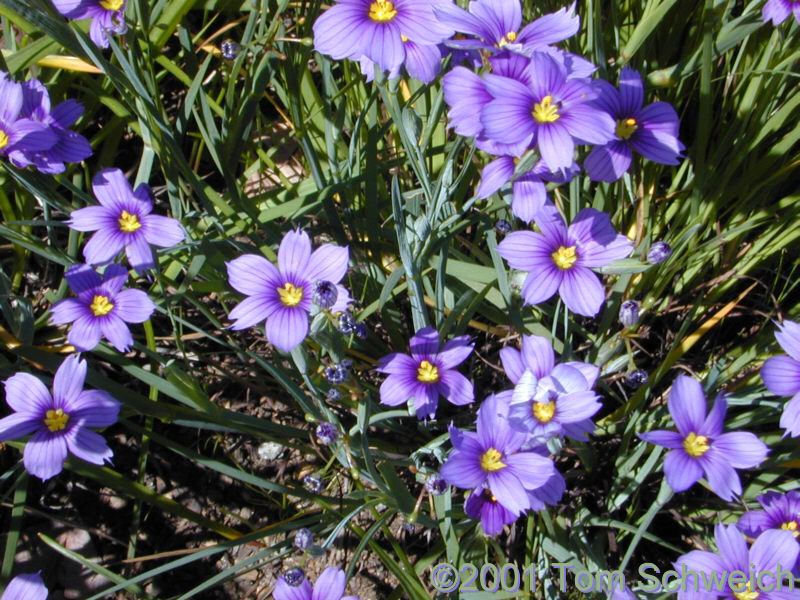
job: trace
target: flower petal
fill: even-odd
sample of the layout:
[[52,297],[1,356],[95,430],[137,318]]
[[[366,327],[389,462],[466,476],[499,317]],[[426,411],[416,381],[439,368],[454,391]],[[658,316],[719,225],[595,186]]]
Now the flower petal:
[[92,315],[85,315],[74,322],[67,338],[68,342],[73,345],[80,351],[89,351],[95,348],[100,341],[102,334],[100,323],[98,319]]
[[768,447],[752,433],[746,432],[730,432],[721,435],[713,441],[712,446],[721,453],[725,461],[733,467],[739,469],[746,469],[754,467],[761,463],[766,457],[768,453]]
[[156,307],[155,303],[151,300],[147,293],[141,290],[130,289],[120,291],[114,298],[114,303],[115,307],[114,312],[119,318],[128,323],[142,323],[146,321],[150,318]]
[[105,439],[99,434],[83,427],[75,427],[66,438],[67,447],[72,454],[81,459],[87,462],[98,465],[102,465],[113,456],[113,452],[109,447]]
[[182,242],[185,238],[185,233],[179,221],[176,219],[160,215],[149,214],[141,219],[143,235],[148,244],[160,247],[170,247]]
[[16,576],[9,583],[2,595],[2,600],[46,600],[48,595],[48,591],[39,573],[29,573]]
[[515,385],[519,380],[526,368],[522,361],[522,353],[519,351],[509,346],[510,347],[505,347],[500,350],[500,359],[507,376]]
[[133,268],[140,273],[149,268],[154,268],[156,264],[153,251],[144,235],[131,235],[126,245],[126,253],[128,261]]
[[775,334],[776,339],[785,352],[798,361],[800,361],[800,324],[787,320],[780,325],[779,330]]
[[664,473],[668,483],[675,492],[681,492],[687,490],[699,480],[703,473],[703,469],[697,460],[689,455],[681,449],[669,451],[664,460]]
[[705,420],[706,416],[706,400],[701,384],[689,376],[679,375],[674,382],[668,400],[668,409],[681,435],[685,437],[692,432],[697,432]]
[[107,427],[117,422],[121,404],[107,392],[102,390],[84,390],[78,397],[72,400],[64,407],[66,412],[73,418],[82,420],[84,427]]
[[472,383],[462,374],[452,370],[445,370],[440,372],[440,381],[439,388],[442,396],[446,398],[450,403],[459,406],[470,404],[474,401],[474,391]]
[[47,410],[54,408],[51,393],[38,378],[30,374],[19,372],[4,381],[6,403],[16,412],[37,415],[43,414]]
[[27,472],[43,480],[49,479],[62,471],[64,462],[67,456],[67,444],[63,435],[55,435],[46,429],[40,429],[28,440],[23,453],[23,463]]
[[82,393],[87,371],[87,361],[81,360],[77,354],[72,354],[63,361],[55,373],[53,383],[53,408],[66,408],[72,400],[76,399]]
[[299,278],[305,280],[305,274],[308,268],[308,264],[311,254],[311,243],[308,234],[302,230],[295,230],[287,233],[282,240],[278,252],[278,267],[281,274],[284,278],[289,279]]
[[319,280],[325,281],[329,281],[334,284],[340,282],[345,275],[348,267],[349,257],[349,251],[347,247],[340,247],[333,244],[324,244],[318,248],[310,255],[304,275],[304,278],[313,283]]
[[120,352],[124,353],[128,352],[133,343],[132,335],[127,325],[120,317],[113,313],[109,313],[102,320],[98,320],[103,336]]
[[565,270],[562,281],[559,287],[559,293],[566,306],[574,313],[588,317],[592,317],[598,314],[605,300],[605,290],[598,276],[585,267],[573,266],[570,270]]
[[647,442],[671,449],[678,449],[682,448],[683,438],[679,433],[672,431],[660,430],[656,430],[639,434],[639,438]]
[[785,405],[780,421],[780,426],[786,430],[786,433],[794,437],[800,436],[800,391]]
[[327,567],[317,579],[313,587],[312,600],[340,600],[344,592],[346,579],[344,571],[333,567]]
[[266,323],[266,332],[269,342],[281,351],[288,352],[303,342],[308,332],[309,325],[307,312],[298,307],[281,307],[271,314]]
[[229,284],[240,293],[251,295],[267,293],[274,294],[277,288],[282,286],[284,282],[277,268],[263,256],[251,254],[246,254],[226,263]]
[[781,396],[793,395],[800,391],[800,362],[789,356],[774,356],[767,359],[761,369],[761,376],[766,388],[772,393]]
[[0,419],[0,442],[11,441],[32,433],[42,425],[41,415],[33,415],[30,410],[27,411],[14,413],[4,418]]
[[517,516],[526,510],[530,508],[530,501],[522,483],[508,468],[488,473],[488,486],[492,493],[504,507]]

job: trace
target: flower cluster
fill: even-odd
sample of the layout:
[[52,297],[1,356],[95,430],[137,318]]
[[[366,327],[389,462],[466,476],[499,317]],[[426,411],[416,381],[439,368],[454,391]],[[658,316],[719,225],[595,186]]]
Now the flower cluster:
[[48,91],[36,78],[20,84],[12,80],[6,71],[0,71],[0,96],[4,99],[0,114],[0,154],[6,156],[13,165],[21,168],[33,166],[43,173],[54,174],[65,171],[65,162],[79,162],[92,155],[92,149],[85,137],[69,129],[83,113],[83,106],[75,100],[67,100],[52,108]]
[[469,516],[480,519],[485,532],[489,535],[495,535],[502,530],[503,525],[512,522],[524,512],[533,508],[540,499],[533,495],[547,485],[563,490],[563,480],[556,470],[552,460],[536,451],[523,449],[527,435],[511,428],[508,418],[508,406],[498,395],[487,397],[477,413],[476,432],[462,431],[452,427],[450,434],[454,449],[449,458],[442,467],[441,474],[448,483],[457,487],[471,489],[472,493],[465,507]]

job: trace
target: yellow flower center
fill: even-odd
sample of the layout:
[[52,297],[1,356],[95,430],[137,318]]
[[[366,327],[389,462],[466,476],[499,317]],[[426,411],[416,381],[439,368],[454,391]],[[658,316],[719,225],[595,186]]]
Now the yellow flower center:
[[405,35],[401,34],[401,41],[404,42],[404,43],[409,41],[409,40]]
[[483,495],[486,500],[495,503],[497,502],[497,498],[493,495],[489,489],[484,489],[483,491]]
[[426,383],[434,383],[438,381],[440,377],[439,376],[438,367],[426,360],[422,360],[418,368],[417,377],[418,381]]
[[9,137],[4,130],[0,129],[0,150],[9,144]]
[[617,121],[616,130],[615,132],[618,137],[622,139],[628,139],[638,128],[638,124],[636,119],[632,118]]
[[283,305],[289,307],[297,306],[301,301],[303,297],[303,287],[295,287],[292,283],[288,282],[281,288],[277,288],[280,300]]
[[51,432],[56,432],[64,429],[69,421],[70,415],[63,412],[63,409],[59,408],[60,409],[46,411],[46,415],[44,421],[45,424]]
[[704,455],[709,449],[709,441],[706,436],[698,435],[692,432],[683,440],[683,447],[688,454],[693,457],[698,457]]
[[745,590],[740,592],[733,592],[734,597],[738,600],[756,600],[760,595],[758,591],[750,591],[750,582],[748,581],[745,586]]
[[795,538],[800,537],[800,530],[798,530],[798,525],[797,521],[789,521],[781,525],[780,529],[784,530],[791,531]]
[[381,23],[390,21],[395,17],[397,13],[392,2],[388,0],[376,0],[370,4],[368,15],[371,20]]
[[560,246],[551,256],[556,266],[560,269],[567,270],[572,268],[578,257],[576,253],[576,246],[564,247],[566,246]]
[[502,462],[502,454],[496,449],[492,447],[485,452],[481,457],[480,462],[481,467],[486,471],[491,472],[500,470],[508,466]]
[[136,231],[142,226],[138,218],[135,214],[132,214],[125,210],[123,210],[118,221],[119,226],[121,231],[128,233],[131,233]]
[[532,111],[532,115],[538,123],[551,123],[557,121],[560,117],[558,110],[558,104],[553,104],[552,96],[548,95],[542,98],[541,102],[535,104]]
[[95,316],[103,316],[109,314],[115,306],[110,301],[108,297],[101,295],[95,295],[89,307]]
[[505,36],[503,36],[498,44],[499,47],[502,47],[509,43],[513,43],[517,38],[517,33],[513,31],[509,31]]
[[533,402],[532,413],[535,418],[542,423],[547,423],[553,419],[556,411],[556,405],[554,401],[551,401],[546,403],[538,402]]
[[99,4],[103,8],[110,11],[118,11],[123,7],[124,0],[101,0]]

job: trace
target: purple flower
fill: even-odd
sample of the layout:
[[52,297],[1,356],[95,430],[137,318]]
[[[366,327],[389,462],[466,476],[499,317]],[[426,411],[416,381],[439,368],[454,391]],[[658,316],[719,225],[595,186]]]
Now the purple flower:
[[396,75],[403,63],[427,79],[430,75],[434,53],[440,54],[436,45],[452,35],[452,30],[438,22],[434,16],[433,6],[444,4],[445,0],[340,0],[319,17],[313,25],[315,49],[320,53],[329,55],[337,60],[347,58],[361,61],[363,56],[369,63],[361,63],[363,68],[373,62],[383,71],[388,71],[391,77]]
[[719,394],[710,413],[706,417],[706,399],[700,383],[687,376],[679,376],[673,384],[668,401],[668,409],[677,427],[678,432],[661,430],[639,434],[640,439],[671,449],[664,461],[664,472],[668,483],[675,492],[685,491],[697,482],[701,476],[705,476],[712,490],[723,499],[729,501],[742,492],[741,483],[735,469],[745,469],[754,467],[762,462],[768,453],[766,445],[750,432],[738,432],[722,433],[727,404],[723,394]]
[[594,147],[586,159],[584,166],[591,179],[598,181],[613,182],[620,178],[630,167],[633,150],[654,162],[670,165],[678,165],[685,147],[678,138],[680,123],[678,116],[673,107],[665,102],[657,102],[643,107],[643,87],[640,74],[626,66],[620,74],[620,90],[604,80],[596,81],[596,88],[599,94],[595,101],[597,106],[611,115],[616,123],[615,138],[603,146]]
[[29,573],[16,576],[11,580],[0,598],[0,600],[46,600],[48,592],[39,573]]
[[786,600],[797,597],[796,592],[789,592],[794,588],[784,576],[791,575],[790,569],[797,559],[799,548],[790,532],[770,530],[760,535],[749,549],[742,534],[734,524],[726,526],[720,523],[714,527],[718,553],[696,550],[680,557],[674,565],[678,574],[686,570],[686,578],[682,581],[677,594],[678,600],[713,600],[717,598],[732,600]]
[[791,491],[785,494],[770,491],[758,497],[758,501],[764,510],[758,511],[750,511],[741,516],[737,525],[747,536],[755,538],[765,531],[774,529],[790,531],[796,540],[800,535],[800,491]]
[[529,272],[522,289],[522,296],[527,304],[534,305],[545,301],[558,291],[565,304],[572,312],[585,316],[595,316],[599,311],[605,299],[603,284],[590,269],[604,266],[615,260],[627,257],[633,249],[632,243],[623,235],[618,235],[611,225],[609,215],[590,208],[583,209],[568,228],[554,205],[548,205],[535,215],[534,219],[542,233],[524,231],[510,233],[498,246],[498,253],[506,259],[512,268]]
[[764,22],[771,21],[776,26],[788,18],[790,14],[794,14],[795,20],[800,24],[800,0],[768,0],[762,8],[762,17]]
[[29,434],[33,434],[26,444],[23,455],[23,462],[27,472],[43,480],[49,479],[61,472],[68,453],[93,464],[101,465],[114,455],[103,437],[87,427],[108,427],[117,421],[120,404],[105,391],[83,389],[87,367],[86,362],[74,354],[63,361],[54,376],[52,395],[38,378],[26,373],[18,373],[5,381],[6,401],[15,413],[0,420],[0,441],[14,440]]
[[110,45],[107,35],[109,31],[116,34],[124,34],[127,30],[127,25],[124,18],[126,0],[53,0],[53,4],[58,12],[70,19],[92,19],[90,26],[89,35],[91,39],[98,47],[106,48]]
[[83,112],[83,106],[78,102],[71,99],[61,103],[51,110],[49,94],[45,86],[38,80],[32,79],[22,83],[23,101],[21,116],[48,127],[55,136],[54,144],[49,148],[38,151],[28,151],[24,146],[10,152],[8,157],[17,167],[24,167],[33,164],[40,172],[48,174],[60,173],[64,171],[66,162],[75,163],[83,160],[92,154],[91,146],[85,137],[69,129]]
[[278,579],[273,592],[274,600],[360,600],[355,596],[343,596],[345,588],[346,578],[343,570],[328,566],[318,578],[313,588],[306,578],[301,583],[294,587],[289,585],[283,576]]
[[572,167],[575,144],[604,144],[614,138],[614,122],[609,114],[595,107],[591,102],[597,95],[590,80],[581,78],[569,78],[566,69],[547,53],[534,52],[521,80],[489,73],[485,78],[486,89],[493,98],[480,112],[484,136],[502,144],[517,144],[537,148],[542,159],[551,172],[561,171]]
[[298,230],[286,233],[279,247],[277,268],[264,257],[256,255],[243,255],[227,263],[228,279],[231,287],[248,296],[230,312],[229,317],[236,322],[230,328],[236,330],[246,329],[266,320],[266,332],[268,340],[278,349],[289,352],[305,339],[309,328],[309,318],[316,281],[326,281],[335,285],[337,290],[336,301],[330,309],[333,313],[345,311],[351,300],[348,291],[339,284],[347,271],[349,258],[348,248],[326,243],[312,252],[310,239],[306,231]]
[[511,514],[518,516],[532,507],[529,493],[545,485],[557,472],[552,460],[534,451],[521,451],[526,435],[510,428],[506,418],[507,407],[504,401],[496,396],[490,396],[483,403],[478,411],[477,432],[461,431],[452,427],[450,433],[454,449],[441,470],[441,474],[450,485],[482,492],[484,488]]
[[[547,195],[546,182],[565,183],[571,180],[580,170],[576,162],[564,172],[553,173],[541,159],[531,170],[517,177],[513,182],[511,207],[514,215],[528,223],[532,221],[536,213],[544,207],[547,201]],[[479,198],[486,198],[506,184],[513,177],[517,162],[512,156],[501,156],[484,167],[480,184],[474,194]]]
[[434,417],[440,395],[456,406],[471,404],[474,400],[473,386],[466,377],[456,371],[456,367],[466,360],[472,351],[474,346],[466,335],[453,338],[440,347],[439,333],[432,327],[426,327],[411,338],[410,345],[411,355],[394,353],[380,359],[377,371],[390,374],[380,387],[380,403],[392,406],[403,405],[413,397],[417,416],[421,419]]
[[469,3],[469,12],[451,3],[444,3],[436,7],[435,13],[439,21],[461,33],[477,38],[447,40],[447,45],[458,49],[481,49],[493,51],[503,48],[508,48],[521,53],[529,53],[573,36],[579,30],[580,18],[574,14],[575,3],[556,12],[545,15],[522,28],[522,8],[519,0],[475,0]]
[[0,71],[0,97],[4,98],[0,109],[0,154],[7,155],[13,164],[20,167],[28,166],[31,162],[17,162],[25,156],[30,154],[47,150],[54,146],[58,139],[56,135],[51,128],[44,124],[23,116],[22,112],[25,98],[22,85],[12,80],[5,71]]
[[[507,376],[515,385],[519,383],[524,373],[529,371],[538,378],[548,377],[553,371],[556,365],[555,360],[555,353],[549,340],[545,337],[533,335],[523,335],[521,345],[521,351],[509,346],[500,349],[500,358]],[[570,361],[561,364],[577,370],[583,375],[590,389],[594,387],[600,372],[599,367],[591,364],[575,361]]]
[[73,229],[84,232],[95,231],[84,247],[83,254],[88,264],[99,265],[109,263],[124,248],[129,262],[137,272],[156,266],[151,245],[162,247],[172,246],[182,241],[186,235],[177,219],[151,214],[153,206],[150,188],[147,184],[141,184],[134,190],[120,169],[113,168],[101,170],[92,181],[93,194],[101,204],[72,211],[68,225]]
[[73,323],[67,341],[81,351],[91,351],[100,341],[103,336],[120,352],[127,352],[134,341],[126,323],[141,323],[149,319],[156,306],[145,291],[133,289],[122,289],[128,278],[128,271],[115,263],[106,267],[102,279],[89,265],[79,264],[70,267],[65,274],[68,284],[77,297],[63,299],[55,303],[51,308],[53,324],[62,324]]
[[780,421],[780,426],[792,437],[800,436],[800,324],[787,320],[778,326],[779,330],[776,334],[776,339],[783,350],[787,352],[789,356],[774,356],[766,360],[761,370],[761,376],[768,391],[779,396],[794,396],[785,406]]
[[549,439],[563,435],[569,435],[582,440],[586,439],[586,423],[602,406],[596,394],[591,391],[591,385],[579,370],[570,366],[563,364],[555,366],[549,375],[539,378],[531,370],[526,370],[515,387],[508,411],[509,424],[514,430],[526,432],[539,443],[544,443]]

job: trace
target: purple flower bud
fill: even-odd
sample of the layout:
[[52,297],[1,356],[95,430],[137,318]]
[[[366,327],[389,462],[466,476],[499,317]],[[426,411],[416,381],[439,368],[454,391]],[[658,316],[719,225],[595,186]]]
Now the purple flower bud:
[[650,246],[647,256],[647,261],[651,264],[659,264],[665,262],[670,256],[672,252],[671,246],[665,242],[659,241]]
[[429,493],[434,496],[443,494],[448,489],[448,485],[444,479],[438,474],[430,474],[425,482],[425,487],[428,492]]
[[228,39],[221,43],[220,48],[222,56],[225,60],[232,61],[238,56],[242,49],[240,45],[233,41]]
[[496,231],[501,234],[505,234],[512,231],[512,226],[510,222],[504,219],[500,219],[496,222],[495,227]]
[[625,381],[627,385],[633,389],[637,389],[645,383],[646,383],[648,379],[648,375],[646,371],[639,369],[631,372],[627,374]]
[[323,444],[328,445],[332,444],[339,436],[337,429],[332,423],[324,422],[319,424],[316,430],[316,436]]
[[325,378],[332,384],[339,384],[344,382],[349,377],[349,370],[343,365],[340,363],[325,368],[324,373]]
[[339,321],[338,325],[339,331],[346,335],[355,333],[356,329],[356,322],[354,318],[351,313],[347,312],[343,312],[339,317]]
[[633,327],[639,321],[639,314],[640,302],[633,300],[626,300],[620,305],[619,316],[620,321],[624,327]]
[[352,369],[353,364],[351,360],[345,358],[340,361],[339,365],[348,370]]
[[306,489],[311,492],[317,494],[321,492],[323,488],[323,482],[321,477],[315,474],[309,474],[303,478],[303,484]]
[[287,570],[283,575],[284,580],[292,587],[296,587],[300,585],[305,579],[305,575],[303,571],[298,567],[294,567]]
[[330,309],[336,303],[338,296],[338,291],[335,285],[329,281],[324,281],[320,280],[314,283],[314,289],[312,297],[312,302],[324,310]]
[[327,395],[327,399],[334,402],[339,400],[341,397],[341,393],[336,388],[332,388],[328,390]]
[[297,531],[294,538],[293,545],[297,548],[304,551],[309,549],[312,547],[314,540],[314,535],[308,528],[302,528]]
[[366,324],[362,322],[357,322],[355,325],[355,330],[354,332],[357,337],[361,339],[366,339],[368,334],[368,330]]

